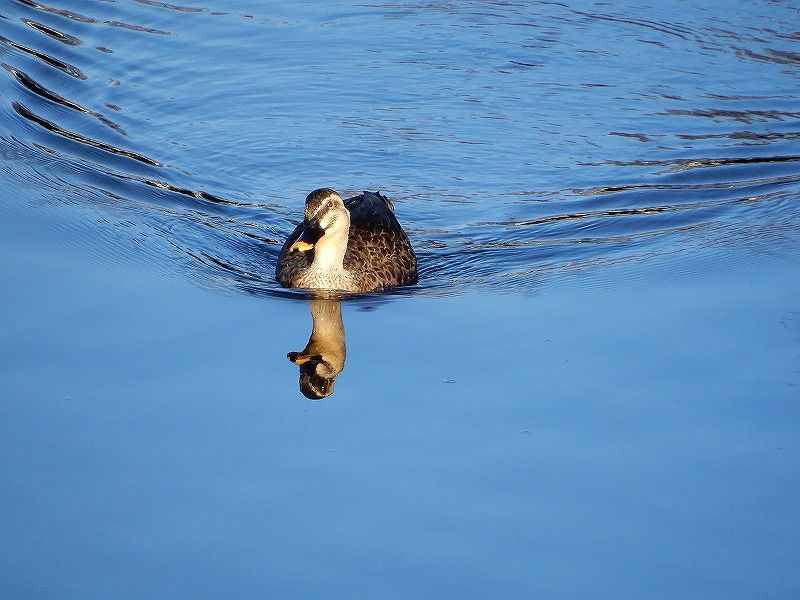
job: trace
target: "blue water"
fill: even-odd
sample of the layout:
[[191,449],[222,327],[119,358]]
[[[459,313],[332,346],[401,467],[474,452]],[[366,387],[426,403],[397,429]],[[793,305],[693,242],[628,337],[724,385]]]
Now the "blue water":
[[[800,592],[800,230],[800,4],[793,2],[712,2],[612,3],[197,3],[53,1],[45,5],[23,0],[0,5],[0,308],[0,598],[762,598],[789,599]],[[421,284],[402,293],[349,299],[341,303],[347,355],[330,397],[314,402],[301,395],[287,352],[302,350],[313,330],[309,297],[277,287],[272,277],[277,250],[301,215],[304,195],[322,185],[347,193],[379,189],[390,197],[419,254]]]

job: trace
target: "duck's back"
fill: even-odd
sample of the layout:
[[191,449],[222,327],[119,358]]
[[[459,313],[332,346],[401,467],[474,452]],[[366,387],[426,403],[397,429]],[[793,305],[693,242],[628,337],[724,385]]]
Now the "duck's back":
[[359,289],[368,290],[417,284],[417,265],[416,258],[408,238],[395,216],[391,202],[378,192],[374,193],[365,191],[362,195],[345,200],[345,205],[350,213],[350,226],[347,249],[344,258],[344,268],[350,272]]

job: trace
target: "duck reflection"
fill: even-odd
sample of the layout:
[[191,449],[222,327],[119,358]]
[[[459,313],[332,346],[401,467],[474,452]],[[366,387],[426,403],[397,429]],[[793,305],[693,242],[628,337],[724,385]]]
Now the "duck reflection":
[[300,368],[299,387],[304,396],[313,400],[320,400],[333,394],[336,378],[344,368],[346,355],[345,333],[341,309],[341,301],[334,299],[314,299],[311,303],[311,313],[313,321],[312,333],[305,348],[299,352],[289,352],[286,357]]

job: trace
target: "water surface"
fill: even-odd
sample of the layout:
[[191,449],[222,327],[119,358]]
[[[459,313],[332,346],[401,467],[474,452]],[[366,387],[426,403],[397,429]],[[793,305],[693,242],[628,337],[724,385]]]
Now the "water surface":
[[[376,597],[789,598],[800,588],[798,406],[800,383],[800,99],[800,6],[795,2],[741,2],[722,12],[716,2],[614,3],[298,3],[18,2],[0,6],[0,242],[3,279],[0,361],[0,522],[4,535],[0,589],[8,597]],[[350,299],[341,304],[342,334],[325,348],[346,346],[346,359],[323,401],[311,402],[299,393],[298,368],[285,359],[310,339],[314,306],[304,295],[279,288],[272,277],[276,252],[301,215],[304,196],[321,185],[349,193],[377,189],[389,195],[419,254],[421,285],[401,293]]]

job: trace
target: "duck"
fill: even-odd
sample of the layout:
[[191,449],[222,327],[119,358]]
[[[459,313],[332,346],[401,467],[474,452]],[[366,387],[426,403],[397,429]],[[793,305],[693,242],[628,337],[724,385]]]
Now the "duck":
[[304,219],[287,238],[279,254],[275,273],[277,281],[284,287],[312,290],[330,290],[360,293],[413,285],[418,282],[417,259],[408,237],[396,217],[391,201],[379,192],[368,192],[343,200],[339,193],[330,188],[321,188],[313,191],[306,197]]

